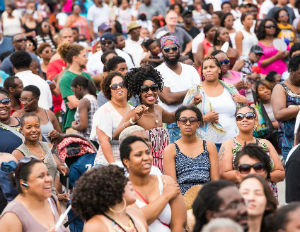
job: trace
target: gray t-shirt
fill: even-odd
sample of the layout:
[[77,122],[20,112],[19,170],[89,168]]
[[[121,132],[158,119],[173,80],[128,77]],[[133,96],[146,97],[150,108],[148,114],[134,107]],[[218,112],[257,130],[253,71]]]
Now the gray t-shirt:
[[146,13],[147,20],[151,20],[153,18],[151,17],[157,16],[163,13],[162,12],[160,9],[159,5],[154,3],[152,3],[149,5],[147,5],[143,3],[139,8],[138,14],[142,13]]
[[282,9],[286,9],[288,11],[289,19],[289,23],[292,24],[293,24],[294,18],[295,20],[295,15],[293,9],[287,6],[283,7],[280,7],[276,6],[274,7],[268,12],[267,17],[268,18],[274,18],[275,13],[280,10]]

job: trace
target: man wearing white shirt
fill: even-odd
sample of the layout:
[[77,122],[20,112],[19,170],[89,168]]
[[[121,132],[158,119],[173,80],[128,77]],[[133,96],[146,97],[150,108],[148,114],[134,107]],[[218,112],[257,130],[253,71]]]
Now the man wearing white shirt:
[[87,16],[88,23],[89,21],[90,34],[93,40],[95,39],[95,34],[99,33],[98,32],[98,27],[104,22],[109,22],[110,16],[109,18],[109,13],[110,11],[108,6],[101,0],[94,0],[95,5],[93,5],[89,8]]
[[[161,38],[161,45],[164,62],[156,68],[161,74],[163,78],[164,82],[164,87],[162,91],[159,95],[160,98],[159,105],[169,112],[173,112],[179,107],[180,107],[188,90],[196,85],[200,84],[200,77],[198,73],[194,67],[178,62],[180,57],[180,45],[178,41],[175,36],[166,36]],[[171,143],[175,141],[180,138],[180,131],[176,123],[172,123],[167,125],[170,136]]]
[[102,49],[94,54],[90,55],[88,59],[88,62],[86,66],[87,70],[87,72],[93,75],[102,74],[104,65],[101,61],[101,57],[103,53],[109,50],[113,50],[118,54],[116,55],[120,56],[125,59],[128,69],[129,70],[135,67],[132,60],[130,56],[125,52],[119,49],[115,48],[115,37],[113,34],[109,33],[105,33],[101,36],[100,40],[101,46]]
[[275,5],[274,3],[278,2],[275,0],[265,0],[262,4],[260,9],[259,18],[259,19],[263,19],[266,18],[267,15],[271,8],[272,9]]
[[38,104],[41,108],[48,110],[52,107],[52,96],[50,88],[46,81],[41,78],[40,76],[33,74],[29,67],[31,63],[32,59],[30,55],[27,52],[23,51],[17,51],[11,55],[10,60],[12,63],[15,74],[23,83],[24,88],[25,87],[29,85],[33,85],[39,88],[39,89],[41,93]]

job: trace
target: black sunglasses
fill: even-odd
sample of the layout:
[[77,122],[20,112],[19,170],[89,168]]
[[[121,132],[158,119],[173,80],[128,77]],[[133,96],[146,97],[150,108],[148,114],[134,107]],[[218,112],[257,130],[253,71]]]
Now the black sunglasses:
[[243,113],[238,113],[236,116],[236,121],[241,121],[245,118],[249,120],[252,119],[254,119],[256,117],[255,113],[251,112],[247,112],[249,113],[241,114]]
[[10,98],[5,98],[1,100],[0,99],[0,103],[4,105],[8,105],[10,102]]
[[240,164],[238,167],[238,171],[242,174],[248,174],[250,171],[252,167],[256,172],[261,172],[265,170],[265,167],[263,163],[261,162],[259,162],[252,165],[246,164]]
[[230,63],[230,60],[228,59],[221,61],[218,62],[222,65],[224,64],[227,65]]
[[168,47],[163,49],[165,53],[169,53],[171,50],[175,52],[176,50],[177,52],[178,48],[177,46],[171,46],[173,47]]
[[124,88],[125,87],[124,84],[123,80],[122,82],[109,85],[111,86],[109,87],[113,90],[117,90],[119,88],[117,87]]
[[158,91],[159,88],[157,84],[154,84],[150,86],[145,85],[141,86],[141,92],[146,92],[147,93],[150,89],[153,93],[154,92]]
[[101,44],[104,45],[110,45],[114,42],[109,40],[108,40],[106,41],[102,41]]
[[20,39],[14,41],[16,42],[19,43],[21,42],[25,42],[26,41],[25,37],[24,39]]
[[276,26],[274,25],[267,25],[264,27],[269,29],[272,28],[276,28]]
[[179,118],[178,120],[182,125],[186,125],[186,124],[189,120],[190,124],[191,124],[195,123],[199,121],[198,118],[194,117],[188,117],[190,118],[184,117]]

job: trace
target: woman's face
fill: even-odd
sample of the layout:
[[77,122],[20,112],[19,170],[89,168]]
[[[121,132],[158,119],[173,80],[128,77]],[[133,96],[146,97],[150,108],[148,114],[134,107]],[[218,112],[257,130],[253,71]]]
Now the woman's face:
[[178,127],[180,128],[182,136],[190,136],[195,134],[198,127],[199,129],[200,125],[200,121],[199,121],[195,112],[191,110],[184,110],[180,115],[179,121],[177,121]]
[[181,11],[179,6],[177,5],[174,6],[174,11],[179,15],[181,15]]
[[212,14],[212,16],[211,20],[213,25],[219,26],[221,22],[221,20],[217,14]]
[[286,232],[300,232],[300,219],[299,221],[300,215],[300,208],[296,209],[296,210],[289,213],[288,214],[288,221],[283,231]]
[[127,159],[123,160],[125,165],[127,168],[130,174],[133,173],[137,175],[147,175],[150,173],[152,165],[153,158],[149,146],[145,144],[146,143],[140,141],[136,141],[129,146],[131,146],[131,150],[128,161]]
[[269,102],[271,99],[271,93],[272,93],[270,89],[266,86],[262,84],[260,84],[257,89],[258,96],[261,100],[265,102]]
[[[122,101],[127,100],[127,95],[128,91],[127,90],[124,86],[124,81],[122,77],[120,76],[116,76],[112,79],[111,84],[111,99],[119,102]],[[118,85],[116,89],[115,90],[114,85]],[[121,87],[122,86],[124,87]]]
[[244,20],[243,23],[243,25],[249,28],[251,28],[253,25],[253,21],[254,23],[253,18],[253,16],[251,15],[247,15]]
[[274,35],[276,32],[276,25],[271,21],[267,21],[265,24],[265,28],[266,34],[270,36],[274,36]]
[[228,71],[230,68],[230,61],[228,57],[225,53],[221,52],[223,53],[220,53],[216,55],[215,56],[216,59],[220,62],[221,66],[222,75],[225,75]]
[[244,108],[239,109],[236,115],[236,122],[240,132],[248,133],[252,133],[255,125],[256,120],[255,116],[253,112],[250,108],[246,107],[242,107]]
[[158,92],[158,85],[154,82],[150,80],[146,80],[143,83],[142,87],[141,85],[141,93],[140,95],[142,103],[146,105],[153,105],[157,102]]
[[35,111],[38,107],[38,102],[39,98],[35,97],[34,96],[31,91],[23,91],[21,94],[20,100],[23,106],[25,112],[30,112]]
[[11,106],[10,98],[4,94],[1,94],[0,92],[0,121],[5,121],[9,119],[10,118]]
[[206,82],[207,81],[214,81],[218,79],[221,72],[220,68],[217,66],[214,60],[207,60],[203,62],[202,74],[204,77]]
[[44,163],[35,163],[31,168],[31,172],[26,182],[29,186],[26,190],[27,193],[38,198],[42,200],[49,198],[52,194],[51,189],[53,179],[52,178],[49,174],[48,169],[45,165]]
[[233,27],[234,19],[232,15],[228,15],[225,20],[224,22],[224,26],[227,28],[232,28]]
[[35,142],[39,140],[41,133],[40,126],[40,122],[37,117],[33,116],[31,116],[26,118],[23,124],[20,129],[25,138],[25,140],[32,142]]
[[50,24],[47,22],[43,22],[41,26],[42,30],[44,34],[49,34],[50,30]]
[[79,5],[75,5],[73,9],[73,14],[80,14],[81,10],[80,6]]
[[35,48],[33,42],[31,40],[27,40],[26,43],[26,51],[29,52],[34,53]]
[[40,55],[42,59],[49,60],[50,60],[53,55],[53,52],[51,46],[47,46],[49,47],[45,47]]
[[124,189],[123,197],[125,200],[126,201],[126,205],[131,205],[135,203],[136,199],[136,194],[135,192],[132,184],[131,181],[128,181]]
[[[239,170],[239,174],[242,180],[243,179],[247,176],[247,175],[252,174],[260,175],[261,176],[266,179],[267,179],[267,172],[265,168],[260,163],[261,161],[257,159],[255,159],[247,155],[243,155],[239,160],[238,164]],[[253,165],[256,167],[251,167],[249,171],[249,165]]]
[[217,27],[212,27],[207,33],[207,38],[208,38],[212,41],[215,35],[217,29],[215,28]]
[[228,42],[229,42],[230,39],[228,30],[226,28],[222,28],[219,34],[218,39],[219,41],[223,43]]
[[241,182],[240,187],[239,189],[241,194],[245,201],[247,208],[248,215],[251,217],[256,216],[261,216],[263,215],[267,205],[267,200],[264,191],[263,185],[255,178],[250,178]]
[[281,10],[279,13],[278,18],[279,22],[286,23],[289,21],[289,17],[288,13],[284,10]]

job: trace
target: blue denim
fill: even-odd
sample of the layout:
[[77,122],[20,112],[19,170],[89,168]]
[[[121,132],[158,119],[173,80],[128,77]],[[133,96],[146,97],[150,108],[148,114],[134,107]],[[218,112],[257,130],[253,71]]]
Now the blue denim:
[[172,124],[167,124],[167,128],[169,133],[170,139],[170,143],[174,143],[176,141],[181,138],[181,133],[180,129],[177,125],[177,123],[170,123]]

